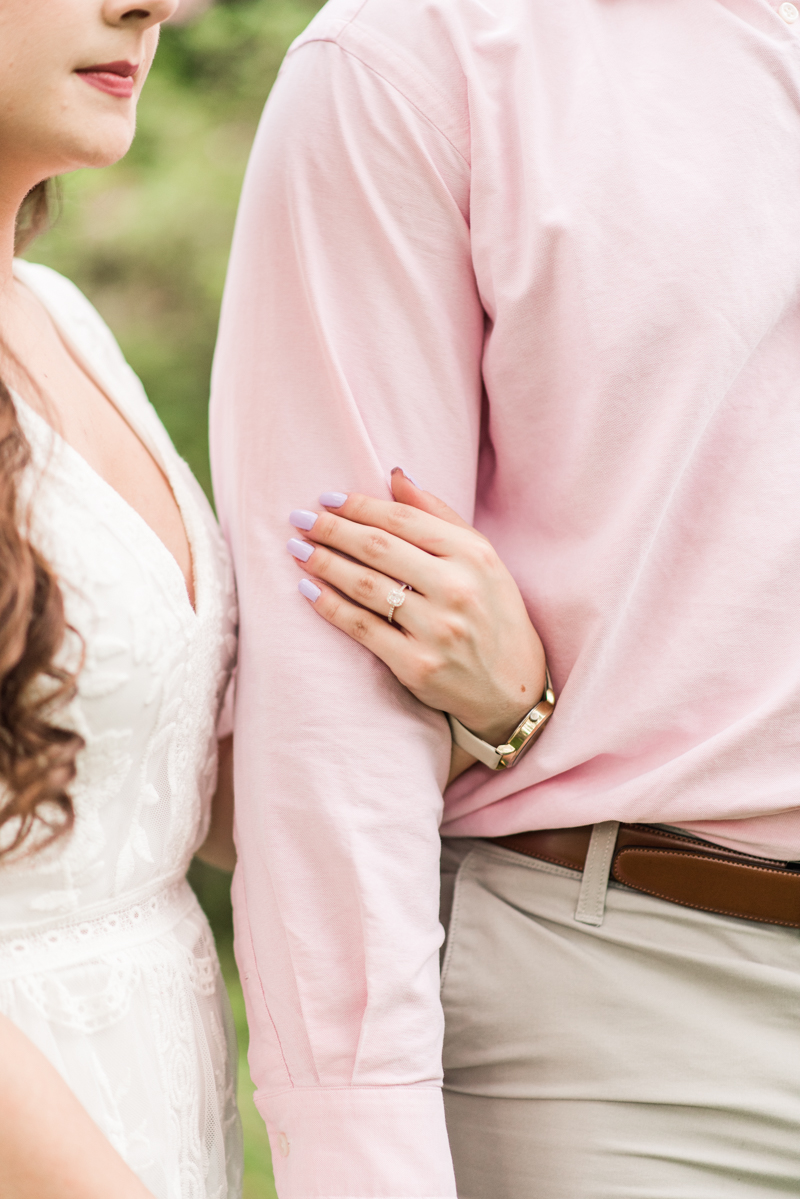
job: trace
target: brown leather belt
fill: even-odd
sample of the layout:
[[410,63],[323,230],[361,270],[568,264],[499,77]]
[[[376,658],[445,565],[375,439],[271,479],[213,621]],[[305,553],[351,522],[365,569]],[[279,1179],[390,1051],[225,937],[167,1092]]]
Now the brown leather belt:
[[[611,877],[631,888],[677,904],[718,914],[800,929],[800,863],[789,863],[743,854],[649,825],[623,824],[619,828],[611,866]],[[487,839],[493,843],[527,856],[583,871],[592,830],[590,826],[543,830]]]

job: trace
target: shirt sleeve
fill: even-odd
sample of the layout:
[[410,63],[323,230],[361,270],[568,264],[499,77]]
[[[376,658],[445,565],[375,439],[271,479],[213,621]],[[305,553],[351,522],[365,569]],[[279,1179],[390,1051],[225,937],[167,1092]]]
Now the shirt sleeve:
[[239,589],[241,629],[236,711],[236,942],[251,1031],[250,1060],[258,1107],[268,1126],[280,1199],[348,1197],[438,1199],[455,1194],[441,1095],[443,1019],[439,997],[438,830],[451,744],[445,719],[417,702],[376,658],[319,618],[297,592],[300,573],[286,551],[291,508],[314,507],[322,490],[358,490],[388,498],[388,472],[398,465],[470,518],[474,501],[480,424],[483,317],[470,257],[468,164],[450,139],[429,119],[415,97],[334,40],[311,40],[289,55],[265,111],[246,178],[229,272],[213,381],[212,458],[219,513],[233,550]]

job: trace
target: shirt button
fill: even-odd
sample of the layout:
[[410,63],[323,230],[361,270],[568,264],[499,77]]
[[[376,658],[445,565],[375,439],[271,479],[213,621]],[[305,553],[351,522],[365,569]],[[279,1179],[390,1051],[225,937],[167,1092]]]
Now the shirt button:
[[777,11],[784,21],[790,24],[796,22],[800,16],[800,12],[795,5],[787,1],[779,6]]
[[277,1138],[278,1148],[282,1157],[288,1157],[290,1148],[289,1142],[288,1138],[284,1132],[279,1132]]

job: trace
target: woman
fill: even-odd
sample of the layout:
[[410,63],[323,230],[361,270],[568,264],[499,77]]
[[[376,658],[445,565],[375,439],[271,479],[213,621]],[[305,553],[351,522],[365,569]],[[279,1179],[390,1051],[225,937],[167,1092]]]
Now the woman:
[[[241,1159],[230,1020],[210,930],[184,878],[196,847],[220,865],[230,865],[209,816],[217,771],[217,721],[235,650],[235,599],[228,557],[210,510],[101,319],[70,282],[13,256],[41,224],[47,205],[45,180],[65,171],[115,162],[128,150],[134,131],[136,104],[156,48],[159,26],[176,8],[175,0],[36,0],[7,0],[0,10],[0,222],[0,769],[5,791],[0,818],[0,1186],[6,1199],[68,1199],[229,1199],[241,1193]],[[230,738],[223,742],[216,814],[230,801]]]

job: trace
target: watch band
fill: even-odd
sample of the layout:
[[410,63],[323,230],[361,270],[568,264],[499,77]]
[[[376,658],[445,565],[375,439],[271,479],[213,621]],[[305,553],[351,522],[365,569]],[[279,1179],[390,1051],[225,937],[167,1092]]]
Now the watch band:
[[471,732],[452,715],[448,714],[452,738],[456,744],[492,770],[508,769],[516,764],[522,756],[539,737],[554,710],[555,700],[549,669],[546,668],[546,682],[544,694],[538,703],[525,715],[506,742],[496,746],[491,745]]

